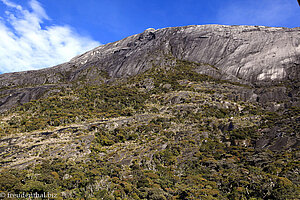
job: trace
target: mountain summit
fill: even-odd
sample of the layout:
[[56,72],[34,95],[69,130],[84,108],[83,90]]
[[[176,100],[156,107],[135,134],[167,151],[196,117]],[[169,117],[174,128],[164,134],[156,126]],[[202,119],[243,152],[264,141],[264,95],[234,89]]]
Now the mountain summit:
[[[31,84],[56,83],[67,80],[70,81],[80,77],[84,72],[92,67],[97,69],[106,71],[112,77],[122,77],[135,75],[149,69],[154,65],[160,64],[164,62],[166,55],[172,55],[174,58],[202,64],[210,64],[216,68],[210,69],[203,69],[203,73],[209,73],[209,75],[225,78],[238,80],[239,79],[250,83],[254,83],[258,81],[268,81],[273,80],[278,81],[299,78],[299,72],[296,70],[300,63],[300,53],[299,28],[290,29],[288,28],[278,28],[259,26],[236,26],[214,25],[196,25],[183,27],[167,28],[156,30],[151,28],[146,30],[140,34],[134,35],[116,42],[100,46],[92,50],[74,58],[69,62],[52,68],[31,72],[22,72],[18,73],[1,75],[0,86],[6,86],[26,84]],[[93,77],[95,72],[89,72],[86,77]],[[61,73],[64,77],[57,77],[55,73]]]
[[[220,79],[251,85],[271,84],[276,82],[300,80],[299,70],[300,62],[300,28],[279,28],[256,26],[195,25],[183,27],[167,28],[156,30],[151,28],[144,31],[143,33],[131,36],[119,41],[100,46],[72,59],[68,62],[54,67],[35,71],[20,72],[4,74],[0,75],[0,87],[10,88],[8,93],[7,90],[1,91],[2,96],[9,93],[9,98],[0,98],[0,111],[13,107],[17,101],[23,103],[41,96],[38,91],[43,91],[48,90],[46,84],[61,84],[84,79],[93,83],[103,82],[103,73],[108,75],[105,79],[118,78],[122,78],[139,74],[151,68],[156,65],[164,65],[169,62],[166,58],[171,56],[176,60],[182,60],[197,63],[202,65],[198,70],[199,73],[204,74]],[[22,86],[31,86],[32,95],[26,91],[12,88]]]

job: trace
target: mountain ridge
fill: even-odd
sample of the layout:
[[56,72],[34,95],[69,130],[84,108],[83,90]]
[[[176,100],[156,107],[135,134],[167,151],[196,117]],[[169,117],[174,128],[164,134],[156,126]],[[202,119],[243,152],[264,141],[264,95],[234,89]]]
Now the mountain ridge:
[[155,30],[150,28],[146,30],[142,33],[130,36],[122,40],[97,47],[90,51],[75,57],[68,62],[49,68],[39,70],[1,74],[0,79],[1,96],[0,101],[0,110],[6,110],[17,105],[17,101],[26,102],[34,98],[28,98],[25,100],[23,96],[42,96],[41,93],[25,93],[16,88],[29,86],[52,85],[69,84],[73,82],[84,80],[94,84],[99,84],[106,81],[133,76],[143,72],[157,65],[174,64],[175,61],[167,58],[171,56],[176,60],[184,60],[202,65],[198,69],[198,73],[209,75],[215,78],[250,85],[272,85],[281,84],[281,82],[297,82],[300,78],[299,68],[300,64],[300,28],[280,28],[256,26],[236,26],[214,25],[192,25],[184,27],[173,27]]
[[[73,58],[68,62],[49,68],[38,70],[20,72],[8,73],[0,75],[1,78],[8,75],[12,76],[13,75],[31,73],[42,71],[55,70],[59,68],[66,71],[70,70],[72,65],[78,65],[79,68],[85,67],[88,61],[90,67],[97,58],[98,54],[115,54],[122,55],[121,51],[128,51],[131,46],[136,46],[139,41],[143,45],[147,45],[146,43],[158,37],[162,34],[165,38],[165,48],[161,47],[162,50],[166,50],[165,54],[174,53],[176,58],[199,63],[205,63],[213,65],[218,65],[221,61],[220,56],[216,56],[219,61],[210,61],[210,59],[216,59],[212,56],[208,55],[209,59],[205,58],[206,59],[199,59],[198,57],[194,57],[193,52],[185,52],[180,56],[176,49],[171,50],[172,44],[170,47],[169,41],[170,39],[165,37],[171,34],[180,34],[182,31],[184,36],[186,36],[193,33],[198,35],[192,37],[190,40],[202,39],[206,39],[214,35],[235,40],[241,40],[241,38],[234,38],[236,33],[244,37],[243,33],[248,32],[265,32],[266,34],[275,33],[291,33],[290,37],[292,38],[293,34],[299,35],[300,28],[267,27],[263,26],[236,26],[214,25],[189,25],[191,26],[179,27],[172,27],[155,30],[151,28],[146,30],[142,33],[131,36],[118,41],[99,46],[87,52]],[[293,57],[299,55],[300,47],[299,41],[296,36],[294,41],[283,41],[287,43],[292,42],[294,43],[286,45],[282,51],[289,47],[294,47],[294,51],[291,55],[291,62],[295,61],[295,64],[299,64],[299,60],[293,60]],[[109,70],[110,76],[117,77],[124,75],[136,74],[138,72],[129,72],[126,74],[118,73],[120,66],[113,70]],[[269,77],[269,80],[281,79],[285,77],[285,74],[281,74],[278,71],[278,78],[273,72],[273,76]],[[267,77],[264,77],[266,73],[260,73],[256,79],[257,80],[263,80]],[[242,38],[245,40],[251,40],[260,39],[254,36],[251,38]],[[255,49],[249,49],[251,50],[243,49],[246,51],[261,52]],[[229,50],[236,47],[230,47],[230,41],[226,46]],[[240,69],[235,69],[234,72],[238,75]],[[286,40],[286,37],[281,36],[281,40]],[[220,55],[227,53],[226,51],[222,51]],[[5,86],[2,80],[1,82],[1,86]],[[214,48],[216,52],[220,49]],[[203,56],[201,51],[199,57]],[[270,43],[276,43],[277,41],[269,42]],[[125,57],[130,57],[126,53]],[[276,55],[272,57],[276,60]],[[180,39],[184,39],[184,37],[180,37]],[[271,40],[274,38],[266,38]],[[213,41],[210,43],[214,43],[217,41]],[[185,54],[193,54],[191,55],[183,55]],[[283,57],[287,54],[283,55],[279,54]],[[155,36],[157,33],[159,36]]]

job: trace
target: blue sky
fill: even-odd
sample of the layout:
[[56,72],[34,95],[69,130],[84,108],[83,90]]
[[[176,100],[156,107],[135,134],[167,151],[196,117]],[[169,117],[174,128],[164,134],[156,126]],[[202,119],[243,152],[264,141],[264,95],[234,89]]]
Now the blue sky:
[[153,0],[149,1],[135,0],[21,0],[0,0],[0,73],[37,69],[51,66],[68,61],[73,57],[97,46],[118,40],[128,36],[142,32],[148,28],[159,28],[190,25],[215,24],[238,25],[257,25],[291,27],[300,27],[300,8],[296,0],[228,0],[224,1],[218,0]]

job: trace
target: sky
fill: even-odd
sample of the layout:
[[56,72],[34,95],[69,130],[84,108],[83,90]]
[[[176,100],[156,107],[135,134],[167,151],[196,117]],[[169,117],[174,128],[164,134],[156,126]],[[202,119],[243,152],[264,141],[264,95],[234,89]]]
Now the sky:
[[193,25],[215,24],[234,25],[256,25],[293,28],[300,27],[300,8],[296,0],[228,0],[224,1],[218,0],[153,0],[149,1],[137,0],[0,0],[0,73],[40,69],[53,66],[67,61],[76,56],[98,46],[119,40],[131,35],[143,32],[147,28],[160,28]]

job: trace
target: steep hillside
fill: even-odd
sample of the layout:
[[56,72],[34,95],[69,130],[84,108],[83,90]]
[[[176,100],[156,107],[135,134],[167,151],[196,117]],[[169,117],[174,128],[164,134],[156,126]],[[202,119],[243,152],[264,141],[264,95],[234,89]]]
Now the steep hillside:
[[84,81],[96,84],[102,83],[111,78],[131,76],[141,73],[157,65],[161,66],[168,64],[166,58],[170,55],[177,59],[208,65],[203,65],[198,72],[220,79],[233,81],[251,85],[272,85],[284,82],[290,83],[296,81],[298,88],[300,57],[300,29],[278,28],[255,26],[238,26],[204,25],[158,29],[160,30],[148,29],[144,32],[119,41],[98,47],[84,54],[74,58],[70,62],[50,68],[41,70],[6,74],[0,75],[0,112],[20,104],[42,97],[55,85],[68,84],[73,82]]
[[168,28],[159,30],[149,29],[142,33],[111,44],[104,45],[73,59],[69,62],[55,67],[42,70],[0,75],[0,96],[2,100],[0,122],[0,191],[14,193],[48,193],[55,194],[62,199],[260,199],[297,199],[300,194],[299,181],[300,157],[299,150],[300,139],[299,78],[299,29],[239,26],[226,26],[211,25]]

